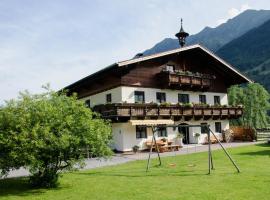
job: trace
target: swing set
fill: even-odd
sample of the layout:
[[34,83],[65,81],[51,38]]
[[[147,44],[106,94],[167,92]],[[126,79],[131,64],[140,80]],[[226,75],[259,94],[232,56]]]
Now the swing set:
[[[236,169],[238,173],[240,173],[240,169],[239,168],[230,155],[220,141],[213,131],[210,129],[210,125],[206,124],[196,125],[188,125],[174,124],[171,124],[167,125],[162,125],[162,127],[182,128],[196,127],[205,128],[206,128],[207,132],[208,140],[208,174],[211,174],[211,170],[215,169],[214,168],[212,155],[211,146],[210,135],[212,134],[217,141],[219,145],[220,145],[224,152]],[[150,167],[151,156],[153,152],[152,150],[154,145],[158,156],[159,164],[160,167],[162,164],[158,145],[156,139],[156,134],[159,128],[159,125],[144,125],[144,126],[152,129],[153,135],[151,143],[151,147],[149,153],[147,163],[146,172],[148,172]]]

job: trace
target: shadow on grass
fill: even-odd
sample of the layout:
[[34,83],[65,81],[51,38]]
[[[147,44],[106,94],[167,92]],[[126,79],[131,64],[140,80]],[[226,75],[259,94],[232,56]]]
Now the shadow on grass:
[[266,147],[270,148],[270,144],[266,143],[262,143],[254,145],[257,146],[262,147]]
[[41,193],[42,192],[32,188],[30,186],[27,178],[6,178],[8,179],[4,179],[0,180],[0,196],[7,196],[11,195],[20,196],[24,196]]
[[264,143],[260,144],[256,144],[255,146],[262,147],[261,150],[255,151],[246,152],[238,153],[238,155],[243,155],[258,156],[270,156],[270,144]]
[[[161,177],[176,176],[180,177],[195,176],[203,176],[208,175],[208,171],[207,170],[195,169],[190,169],[186,170],[174,168],[165,168],[158,166],[153,166],[148,170],[150,171],[146,172],[146,169],[138,168],[132,168],[124,170],[108,171],[84,171],[76,172],[76,175],[89,176],[98,177],[96,176],[105,177],[124,177],[130,178],[151,177]],[[156,170],[158,169],[159,171]]]
[[25,177],[21,178],[11,178],[1,179],[0,182],[0,198],[4,196],[6,197],[9,196],[22,196],[39,195],[47,191],[48,190],[58,190],[62,189],[61,185],[60,187],[48,189],[34,188],[29,184],[29,179]]

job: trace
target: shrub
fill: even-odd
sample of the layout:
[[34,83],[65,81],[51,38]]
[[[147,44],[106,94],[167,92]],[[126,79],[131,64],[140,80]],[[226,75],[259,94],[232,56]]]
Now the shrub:
[[84,105],[84,102],[77,100],[75,95],[69,97],[62,93],[58,93],[51,91],[47,88],[45,93],[37,95],[32,95],[27,92],[20,94],[19,99],[8,101],[0,110],[0,170],[2,175],[6,175],[12,169],[17,169],[21,167],[29,168],[31,174],[30,181],[34,186],[47,187],[56,187],[59,174],[62,170],[69,170],[74,169],[74,164],[78,163],[82,167],[86,146],[91,155],[102,157],[111,155],[111,151],[108,146],[111,140],[111,127],[108,121],[105,121]]

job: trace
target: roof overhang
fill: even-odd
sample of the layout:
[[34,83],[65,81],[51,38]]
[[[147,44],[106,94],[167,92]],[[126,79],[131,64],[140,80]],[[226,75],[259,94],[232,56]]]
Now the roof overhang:
[[118,64],[116,63],[114,63],[98,71],[83,78],[67,86],[62,89],[63,90],[69,89],[81,83],[86,80],[90,79],[97,76],[97,75],[102,74],[102,73],[114,68],[117,68],[118,66]]

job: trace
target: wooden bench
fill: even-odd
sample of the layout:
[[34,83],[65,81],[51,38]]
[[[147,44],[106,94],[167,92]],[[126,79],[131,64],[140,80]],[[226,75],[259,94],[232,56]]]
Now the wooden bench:
[[168,145],[168,150],[173,151],[180,151],[178,150],[182,147],[179,145]]
[[[211,144],[213,144],[218,143],[217,139],[212,135],[211,134],[210,139]],[[208,144],[208,135],[206,138],[205,144]]]
[[[179,145],[172,144],[172,142],[164,142],[160,140],[157,140],[157,143],[160,154],[161,153],[168,151],[173,151],[177,150],[177,151],[182,147]],[[147,141],[146,144],[147,147],[150,151],[151,147],[151,141]],[[154,143],[153,144],[152,150],[155,151],[156,149],[156,147]]]

